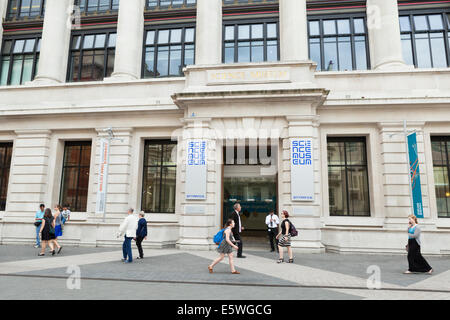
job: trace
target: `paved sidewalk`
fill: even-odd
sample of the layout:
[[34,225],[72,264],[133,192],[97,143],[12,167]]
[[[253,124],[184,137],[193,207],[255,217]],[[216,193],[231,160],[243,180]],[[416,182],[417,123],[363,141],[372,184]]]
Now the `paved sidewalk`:
[[[295,254],[295,264],[276,264],[276,254],[259,250],[245,251],[246,259],[235,259],[236,267],[242,275],[230,275],[227,259],[216,267],[213,274],[208,273],[207,267],[217,256],[216,251],[181,251],[173,249],[157,250],[145,250],[145,260],[136,260],[131,264],[125,264],[120,261],[122,254],[118,248],[90,248],[64,247],[61,255],[37,257],[37,250],[26,246],[2,245],[0,251],[0,299],[45,299],[56,296],[62,299],[120,299],[124,298],[123,292],[129,292],[125,299],[220,299],[229,297],[232,292],[234,299],[319,299],[450,299],[450,257],[426,257],[435,270],[435,275],[406,275],[402,273],[407,267],[406,256],[317,254]],[[68,290],[66,283],[71,275],[67,273],[69,266],[79,266],[81,273],[81,290]],[[381,290],[368,290],[367,279],[372,275],[367,273],[369,266],[375,266],[380,269]],[[219,294],[212,297],[209,293],[212,289]]]

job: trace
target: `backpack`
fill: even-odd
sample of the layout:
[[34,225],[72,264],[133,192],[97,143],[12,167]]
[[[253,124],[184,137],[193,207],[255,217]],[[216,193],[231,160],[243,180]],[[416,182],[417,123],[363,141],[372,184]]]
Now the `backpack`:
[[220,246],[220,245],[224,238],[224,233],[225,229],[220,230],[214,237],[213,240],[215,244]]
[[289,234],[292,236],[290,237],[294,237],[298,236],[298,232],[295,227],[292,223],[292,222],[289,221],[290,225]]

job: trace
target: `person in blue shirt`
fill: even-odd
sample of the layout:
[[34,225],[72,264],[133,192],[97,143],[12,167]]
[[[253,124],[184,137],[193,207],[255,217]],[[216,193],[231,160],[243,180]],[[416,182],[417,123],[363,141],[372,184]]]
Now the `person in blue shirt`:
[[45,206],[44,204],[40,204],[39,210],[36,212],[35,217],[36,235],[36,243],[34,247],[36,248],[40,248],[41,247],[40,238],[40,232],[42,220],[44,217],[45,210]]
[[134,239],[138,248],[139,253],[139,257],[136,258],[138,259],[143,259],[144,257],[142,246],[142,242],[147,239],[147,220],[143,217],[145,217],[145,214],[142,210],[139,215],[138,227],[136,231],[136,238]]

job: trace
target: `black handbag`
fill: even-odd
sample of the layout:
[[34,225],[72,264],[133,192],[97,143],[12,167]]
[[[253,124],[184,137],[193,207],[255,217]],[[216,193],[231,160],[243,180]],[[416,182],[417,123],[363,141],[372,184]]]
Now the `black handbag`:
[[38,227],[43,223],[41,221],[37,221],[33,224],[37,227]]

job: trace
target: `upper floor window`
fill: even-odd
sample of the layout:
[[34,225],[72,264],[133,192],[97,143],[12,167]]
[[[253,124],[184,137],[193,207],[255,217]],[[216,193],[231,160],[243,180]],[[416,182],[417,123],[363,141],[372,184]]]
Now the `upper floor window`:
[[224,29],[224,48],[223,59],[225,63],[252,62],[263,62],[267,61],[271,62],[279,60],[279,40],[278,23],[274,21],[259,23],[251,24],[225,24]]
[[254,4],[271,3],[278,2],[278,0],[223,0],[223,4],[226,5],[231,5],[248,4]]
[[45,0],[9,0],[6,18],[7,20],[20,19],[27,17],[29,18],[34,17],[43,17],[45,8]]
[[450,217],[450,136],[444,136],[440,137],[431,137],[434,176],[435,188],[437,205],[438,217]]
[[146,0],[146,8],[149,10],[153,10],[159,8],[170,8],[168,7],[175,8],[179,8],[184,7],[195,6],[196,4],[196,0]]
[[91,13],[98,12],[117,11],[119,8],[119,0],[75,0],[74,4],[80,8],[80,12]]
[[431,14],[410,14],[406,15],[400,12],[400,26],[403,52],[403,56],[407,64],[413,65],[419,68],[445,68],[450,65],[450,51],[449,47],[450,39],[450,13],[445,13],[439,12]]
[[2,53],[0,59],[0,85],[20,85],[32,80],[33,80],[37,72],[39,58],[40,44],[40,37],[36,37],[32,38],[28,38],[4,39],[2,49]]
[[13,145],[12,143],[0,143],[0,211],[5,211],[6,205],[9,177],[11,161]]
[[364,17],[347,17],[338,19],[318,18],[310,18],[308,23],[310,59],[318,64],[317,69],[326,71],[367,70],[369,67],[369,62],[367,34],[367,29]]
[[114,68],[116,37],[115,31],[108,31],[110,32],[75,34],[72,37],[69,65],[68,81],[100,81],[112,74]]
[[178,76],[183,76],[183,67],[194,64],[195,48],[195,29],[192,25],[187,27],[183,27],[171,29],[161,28],[155,28],[147,30],[145,40],[143,78]]

